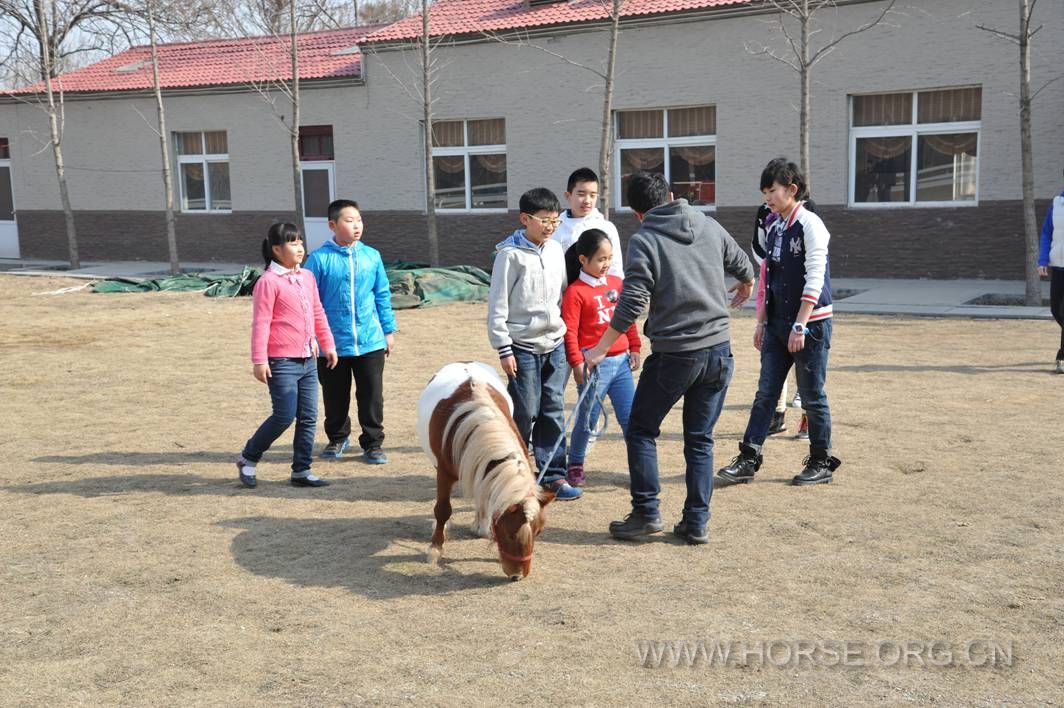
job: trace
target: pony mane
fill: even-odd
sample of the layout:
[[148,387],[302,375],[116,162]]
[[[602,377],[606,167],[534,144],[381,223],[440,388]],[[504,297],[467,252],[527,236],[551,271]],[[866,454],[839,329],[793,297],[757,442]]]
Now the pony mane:
[[514,432],[511,421],[492,399],[484,383],[473,380],[471,399],[459,405],[452,413],[443,431],[443,440],[449,439],[453,457],[466,497],[473,499],[487,519],[496,518],[514,504],[522,506],[529,524],[539,515],[540,505],[536,493],[535,477],[529,464],[527,452]]

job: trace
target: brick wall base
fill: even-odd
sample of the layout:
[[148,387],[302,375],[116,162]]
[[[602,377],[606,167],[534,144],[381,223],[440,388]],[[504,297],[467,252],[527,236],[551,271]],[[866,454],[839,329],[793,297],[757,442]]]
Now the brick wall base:
[[[853,209],[825,204],[817,209],[831,232],[831,270],[836,277],[881,277],[946,279],[969,278],[1024,279],[1024,251],[1022,201],[985,201],[973,208]],[[179,256],[185,262],[208,261],[259,263],[259,245],[270,222],[294,219],[294,213],[235,212],[230,214],[176,215]],[[163,212],[149,211],[79,211],[74,214],[82,260],[168,260]],[[441,262],[446,265],[467,264],[490,268],[494,245],[519,226],[516,212],[505,214],[437,215]],[[367,211],[363,214],[366,225],[366,242],[380,249],[386,260],[427,261],[426,216],[412,211]],[[22,257],[64,260],[68,257],[63,213],[57,211],[20,211],[17,216]],[[749,247],[755,206],[749,208],[721,207],[714,215],[744,247]],[[624,245],[639,225],[633,214],[627,213],[613,215]],[[1048,199],[1037,203],[1039,221],[1048,207]]]

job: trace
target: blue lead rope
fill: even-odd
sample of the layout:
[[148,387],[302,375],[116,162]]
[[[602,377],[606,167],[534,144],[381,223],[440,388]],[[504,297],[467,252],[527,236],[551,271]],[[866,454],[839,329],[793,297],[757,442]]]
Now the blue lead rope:
[[[590,391],[597,391],[599,374],[598,368],[590,370],[585,362],[583,368],[585,384],[584,389],[579,395],[573,410],[564,422],[561,434],[547,458],[536,481],[537,486],[540,486],[548,468],[559,448],[566,438],[566,432],[574,418],[578,415],[580,408]],[[607,415],[604,403],[604,396],[600,396],[595,395],[598,401],[602,418],[601,425],[597,430],[588,430],[595,435],[600,435],[607,429]],[[591,425],[590,414],[588,424]]]

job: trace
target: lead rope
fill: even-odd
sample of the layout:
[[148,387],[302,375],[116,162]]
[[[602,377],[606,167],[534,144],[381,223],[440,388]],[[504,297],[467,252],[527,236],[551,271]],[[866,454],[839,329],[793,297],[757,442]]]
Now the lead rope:
[[585,384],[584,389],[578,396],[575,407],[564,422],[561,434],[548,456],[544,465],[540,471],[536,481],[537,486],[540,486],[547,470],[557,451],[564,441],[571,422],[578,414],[581,406],[589,393],[594,391],[598,402],[602,418],[601,425],[597,430],[588,430],[596,435],[600,435],[606,430],[608,417],[604,404],[604,396],[598,396],[597,392],[599,375],[598,368],[589,369],[585,362],[583,368]]

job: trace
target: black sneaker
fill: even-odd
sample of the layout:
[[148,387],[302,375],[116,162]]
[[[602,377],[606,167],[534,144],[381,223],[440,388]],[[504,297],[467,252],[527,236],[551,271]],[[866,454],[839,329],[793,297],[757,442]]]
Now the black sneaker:
[[679,538],[685,540],[688,544],[695,545],[703,545],[708,543],[709,538],[705,527],[695,526],[684,520],[674,526],[672,533]]
[[387,456],[378,446],[373,448],[370,448],[364,451],[363,456],[365,462],[371,464],[385,464],[389,461]]
[[609,531],[612,537],[621,540],[632,540],[660,532],[663,528],[660,517],[646,517],[641,513],[633,511],[622,521],[612,521],[609,525]]
[[841,464],[840,460],[834,456],[820,457],[809,456],[804,461],[805,468],[791,480],[794,486],[807,486],[832,482],[832,474]]
[[770,427],[767,433],[769,436],[784,432],[787,430],[785,419],[785,411],[778,411],[773,414],[773,416]]
[[744,444],[740,444],[740,454],[733,459],[730,464],[720,469],[717,474],[721,478],[733,483],[746,483],[752,480],[762,464],[763,458],[761,453]]
[[330,441],[325,447],[320,454],[320,457],[324,459],[338,459],[342,456],[344,452],[349,446],[349,438],[345,438],[335,441]]

